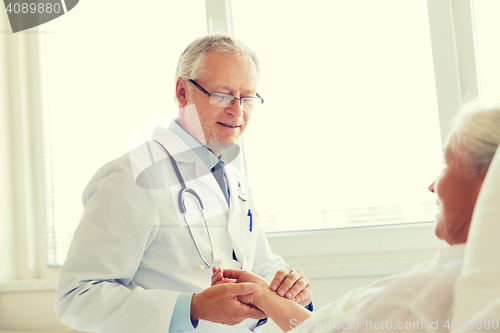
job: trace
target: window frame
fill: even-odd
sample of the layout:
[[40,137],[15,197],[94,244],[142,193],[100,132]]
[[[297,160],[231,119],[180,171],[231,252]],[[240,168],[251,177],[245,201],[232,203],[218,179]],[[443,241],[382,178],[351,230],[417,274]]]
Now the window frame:
[[[11,168],[8,172],[12,183],[5,189],[12,198],[11,212],[16,256],[13,270],[17,279],[57,278],[60,267],[48,267],[47,228],[44,175],[42,105],[40,78],[40,60],[37,33],[42,33],[37,27],[27,33],[18,33],[18,39],[12,38],[2,52],[7,62],[9,87],[2,88],[5,96],[9,96],[6,114],[10,126],[5,136],[12,144],[7,154]],[[471,0],[447,0],[443,1],[427,0],[441,134],[443,144],[448,134],[450,122],[465,100],[478,96],[478,83]],[[384,254],[395,252],[427,251],[445,246],[433,236],[434,223],[424,222],[399,225],[317,230],[313,231],[271,232],[267,235],[274,252],[293,262],[302,263],[304,258],[348,257],[357,258],[375,253]],[[209,33],[220,32],[233,34],[230,0],[206,0],[207,29]],[[378,242],[370,242],[375,236]]]

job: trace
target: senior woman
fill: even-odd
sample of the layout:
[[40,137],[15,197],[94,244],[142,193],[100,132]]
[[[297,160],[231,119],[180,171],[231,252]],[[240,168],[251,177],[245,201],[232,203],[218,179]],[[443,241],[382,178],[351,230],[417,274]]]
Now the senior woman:
[[[454,301],[454,287],[461,273],[464,252],[476,203],[488,170],[500,143],[500,105],[488,108],[469,104],[457,117],[444,149],[445,167],[439,176],[429,187],[430,191],[437,194],[437,202],[440,210],[437,219],[435,234],[452,246],[440,250],[432,260],[419,265],[409,272],[382,279],[367,287],[357,289],[323,308],[314,315],[290,300],[279,296],[261,279],[245,271],[213,269],[212,284],[231,282],[252,282],[258,286],[253,294],[239,297],[241,301],[258,307],[274,320],[284,332],[293,329],[298,332],[385,332],[389,330],[395,332],[447,332],[454,327],[452,310]],[[497,331],[498,326],[494,329],[494,319],[498,325],[499,318],[489,318],[489,329],[484,324],[466,327],[466,331]],[[496,173],[500,173],[500,156],[497,155],[494,176],[500,179]],[[489,211],[489,215],[495,218],[498,213]],[[491,185],[488,189],[499,187],[496,183]],[[460,302],[467,304],[467,298]],[[494,203],[500,198],[493,198]],[[475,318],[460,318],[466,320]]]

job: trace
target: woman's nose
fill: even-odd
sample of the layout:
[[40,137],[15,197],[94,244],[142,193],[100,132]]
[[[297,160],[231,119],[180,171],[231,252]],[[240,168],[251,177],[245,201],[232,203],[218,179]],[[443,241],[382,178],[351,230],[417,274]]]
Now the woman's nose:
[[435,182],[433,182],[428,188],[429,191],[433,193],[435,193],[434,188]]

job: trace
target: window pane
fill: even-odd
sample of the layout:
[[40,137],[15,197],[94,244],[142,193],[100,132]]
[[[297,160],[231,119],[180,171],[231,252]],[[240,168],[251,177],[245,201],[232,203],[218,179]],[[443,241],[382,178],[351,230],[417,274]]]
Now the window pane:
[[497,0],[483,0],[479,1],[473,1],[475,30],[476,35],[477,55],[477,59],[479,71],[480,91],[481,99],[488,104],[500,102],[500,50],[498,46],[498,33],[500,30],[500,20],[498,19],[500,12],[500,2]]
[[[54,264],[63,263],[74,230],[82,214],[81,194],[94,173],[107,162],[127,152],[129,134],[138,126],[152,118],[175,109],[174,98],[174,73],[178,57],[190,41],[206,33],[205,2],[201,0],[192,0],[177,2],[155,0],[144,3],[135,2],[87,0],[79,3],[76,7],[62,17],[42,26],[41,42],[42,80],[45,116],[47,180],[48,196],[49,216],[48,230],[50,263]],[[189,11],[189,23],[184,15],[178,14]],[[178,33],[182,26],[182,34]]]
[[255,50],[262,63],[259,91],[265,102],[262,110],[255,112],[245,135],[246,162],[249,179],[257,198],[260,214],[270,230],[293,230],[430,221],[436,219],[436,197],[426,189],[442,169],[442,157],[429,29],[426,2],[419,0],[406,1],[394,0],[358,0],[344,1],[316,0],[307,2],[255,0],[251,7],[240,1],[232,1],[233,22],[235,35]]

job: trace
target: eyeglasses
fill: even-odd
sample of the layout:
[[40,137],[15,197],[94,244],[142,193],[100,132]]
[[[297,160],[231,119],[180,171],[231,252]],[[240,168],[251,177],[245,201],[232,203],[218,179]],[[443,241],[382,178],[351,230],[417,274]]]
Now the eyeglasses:
[[240,100],[240,105],[243,110],[247,111],[251,111],[259,108],[264,102],[261,96],[257,92],[256,97],[248,97],[236,98],[229,94],[218,92],[214,92],[210,93],[192,79],[189,79],[190,82],[194,84],[197,88],[210,98],[210,103],[215,106],[222,107],[228,107],[232,105],[235,100]]

